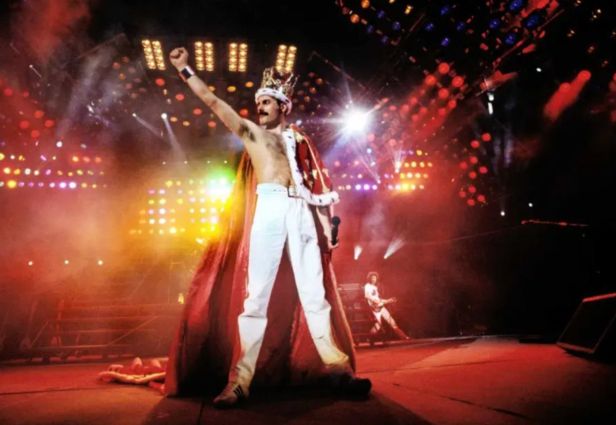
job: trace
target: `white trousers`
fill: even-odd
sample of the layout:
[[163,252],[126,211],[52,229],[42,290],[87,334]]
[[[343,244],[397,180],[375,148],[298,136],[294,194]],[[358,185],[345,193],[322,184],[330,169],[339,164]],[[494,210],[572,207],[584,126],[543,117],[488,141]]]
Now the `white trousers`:
[[398,326],[391,314],[386,307],[382,307],[379,312],[373,311],[374,318],[375,316],[376,321],[371,330],[372,334],[378,332],[382,329],[382,321],[385,320],[392,328],[396,329]]
[[231,373],[230,379],[235,380],[247,388],[252,380],[267,324],[267,312],[269,301],[284,249],[286,243],[301,304],[306,317],[308,327],[319,355],[325,366],[334,372],[351,371],[348,356],[336,347],[332,339],[330,313],[331,307],[325,297],[321,256],[314,219],[307,203],[302,198],[289,196],[289,188],[276,184],[266,183],[257,185],[257,203],[251,232],[248,271],[248,294],[243,306],[243,311],[238,320],[241,349],[240,358]]

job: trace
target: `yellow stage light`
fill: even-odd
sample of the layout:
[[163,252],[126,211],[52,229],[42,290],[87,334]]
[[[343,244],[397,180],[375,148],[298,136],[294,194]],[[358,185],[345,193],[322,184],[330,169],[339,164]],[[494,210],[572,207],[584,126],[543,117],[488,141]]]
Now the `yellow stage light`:
[[9,180],[6,184],[9,189],[12,189],[17,187],[17,182],[14,180]]
[[275,64],[275,69],[280,73],[292,73],[297,53],[297,47],[292,45],[288,46],[284,44],[280,44],[278,48]]

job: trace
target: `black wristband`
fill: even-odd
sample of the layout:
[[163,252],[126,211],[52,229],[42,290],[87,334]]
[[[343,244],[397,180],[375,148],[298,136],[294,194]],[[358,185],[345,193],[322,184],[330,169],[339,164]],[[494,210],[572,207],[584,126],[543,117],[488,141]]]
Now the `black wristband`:
[[187,81],[189,78],[195,75],[196,75],[192,68],[188,65],[185,67],[180,71],[179,70],[179,74],[183,81]]

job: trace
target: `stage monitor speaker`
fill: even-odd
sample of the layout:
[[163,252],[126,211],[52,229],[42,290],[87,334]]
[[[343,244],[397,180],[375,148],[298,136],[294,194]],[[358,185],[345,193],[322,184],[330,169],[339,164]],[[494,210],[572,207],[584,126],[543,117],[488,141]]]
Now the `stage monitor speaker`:
[[609,359],[616,359],[616,293],[608,294],[584,298],[558,340],[558,345],[568,351]]

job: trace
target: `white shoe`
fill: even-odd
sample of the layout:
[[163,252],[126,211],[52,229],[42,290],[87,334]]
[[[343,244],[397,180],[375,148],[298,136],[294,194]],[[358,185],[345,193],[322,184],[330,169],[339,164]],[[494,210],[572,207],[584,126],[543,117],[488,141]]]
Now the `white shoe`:
[[236,382],[229,382],[223,390],[213,401],[215,408],[229,408],[234,406],[238,404],[239,402],[248,398],[249,392],[243,386]]

